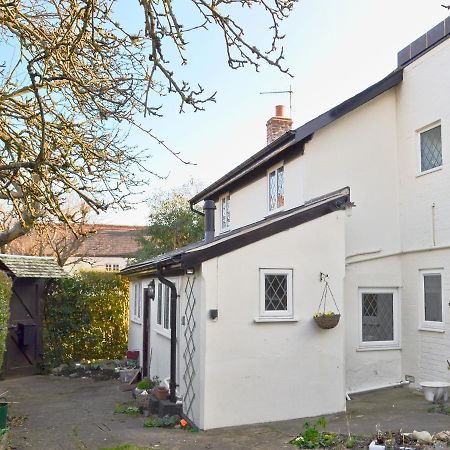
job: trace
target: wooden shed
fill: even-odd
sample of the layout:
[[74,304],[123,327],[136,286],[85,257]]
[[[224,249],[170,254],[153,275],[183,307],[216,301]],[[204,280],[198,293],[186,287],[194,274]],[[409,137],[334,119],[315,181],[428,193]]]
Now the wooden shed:
[[4,376],[17,376],[34,374],[38,372],[39,364],[42,360],[43,346],[42,320],[43,300],[45,285],[49,279],[68,276],[52,257],[38,257],[0,254],[0,268],[10,276],[13,282],[13,289],[10,307],[10,315],[4,362]]

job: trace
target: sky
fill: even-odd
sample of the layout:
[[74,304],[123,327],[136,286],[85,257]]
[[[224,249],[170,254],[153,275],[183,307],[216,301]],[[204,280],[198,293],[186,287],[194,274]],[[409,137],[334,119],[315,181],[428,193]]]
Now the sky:
[[[139,204],[135,209],[127,211],[112,211],[95,218],[95,222],[134,225],[146,225],[150,208],[146,201],[155,191],[175,188],[193,178],[206,187],[266,145],[266,122],[274,113],[276,104],[289,105],[289,94],[260,95],[260,92],[292,90],[292,109],[293,129],[298,127],[378,81],[397,67],[397,52],[448,16],[449,11],[440,5],[450,0],[299,0],[289,18],[283,22],[285,65],[295,77],[290,77],[271,67],[266,67],[257,72],[251,68],[236,70],[229,69],[220,35],[205,31],[190,35],[188,50],[189,62],[183,73],[190,81],[201,84],[209,94],[217,90],[216,103],[209,103],[204,112],[192,112],[178,113],[179,105],[174,98],[157,99],[163,106],[164,117],[144,119],[149,127],[172,148],[193,164],[185,165],[154,143],[137,136],[130,137],[130,144],[148,149],[151,168],[165,179],[150,177],[144,193],[132,199]],[[257,13],[245,16],[248,35],[258,45],[267,43],[268,30]],[[125,7],[118,10],[131,23],[142,19]]]

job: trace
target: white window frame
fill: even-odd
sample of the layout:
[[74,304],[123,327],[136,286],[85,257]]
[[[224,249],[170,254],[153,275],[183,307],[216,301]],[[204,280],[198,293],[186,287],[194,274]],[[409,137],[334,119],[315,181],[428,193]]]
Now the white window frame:
[[[293,269],[260,268],[259,271],[260,282],[259,305],[259,319],[264,320],[272,320],[274,321],[279,320],[294,319],[293,296]],[[287,310],[283,311],[267,311],[265,308],[265,275],[287,275]]]
[[[286,202],[285,187],[286,176],[286,172],[284,162],[283,160],[270,168],[267,172],[266,180],[267,186],[267,208],[268,214],[272,214],[284,210]],[[283,166],[283,197],[284,201],[282,206],[277,206],[271,210],[270,206],[270,176],[274,171],[277,177],[277,170]],[[278,193],[278,177],[277,179],[277,195]]]
[[[225,232],[230,230],[231,226],[231,210],[230,208],[231,198],[229,193],[225,193],[227,194],[222,195],[219,200],[220,216],[220,226],[221,232]],[[226,201],[227,199],[227,205],[228,219],[230,220],[226,220],[226,224],[224,227],[223,222],[223,202]]]
[[130,319],[131,321],[137,323],[142,324],[142,284],[143,283],[139,282],[132,283],[131,295],[131,299],[130,306],[131,304]]
[[[445,332],[444,303],[444,292],[443,288],[444,284],[443,269],[441,268],[436,269],[427,269],[419,270],[420,275],[419,292],[419,299],[420,297],[419,305],[420,311],[419,315],[420,319],[419,329],[427,331]],[[429,321],[425,320],[425,275],[441,275],[441,307],[442,321]]]
[[[358,288],[358,312],[359,334],[359,344],[358,349],[363,350],[376,350],[401,349],[400,337],[401,335],[400,312],[400,296],[398,288],[376,288],[372,287],[364,288]],[[367,294],[373,293],[388,294],[392,294],[393,302],[393,340],[389,341],[363,341],[362,330],[362,294]]]
[[[170,338],[171,327],[170,326],[170,314],[171,310],[170,291],[170,287],[160,282],[156,283],[156,309],[157,307],[156,316],[156,331],[160,334]],[[161,298],[161,322],[159,322],[158,312],[159,302]],[[168,299],[168,307],[166,312],[165,305],[165,300]],[[167,323],[167,327],[165,326]]]
[[[438,171],[442,169],[444,164],[443,153],[443,133],[441,121],[440,120],[417,130],[416,129],[417,137],[417,177]],[[441,165],[427,170],[422,171],[421,162],[421,134],[434,128],[441,126],[441,157],[442,161]]]

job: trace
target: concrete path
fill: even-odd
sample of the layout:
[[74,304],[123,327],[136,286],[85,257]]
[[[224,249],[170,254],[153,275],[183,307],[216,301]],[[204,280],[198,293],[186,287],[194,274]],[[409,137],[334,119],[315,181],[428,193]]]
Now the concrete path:
[[[13,428],[11,432],[11,445],[17,449],[49,450],[58,449],[98,449],[129,443],[156,449],[218,449],[223,450],[246,449],[273,449],[294,448],[287,442],[302,430],[304,419],[213,430],[195,433],[183,430],[148,429],[143,427],[145,418],[114,414],[115,404],[130,400],[130,392],[121,392],[116,381],[97,382],[87,379],[72,379],[49,376],[36,376],[0,381],[1,392],[8,390],[8,400],[19,402],[11,406],[9,415],[26,416],[27,420],[21,425]],[[372,435],[378,423],[383,430],[395,431],[401,428],[405,431],[415,429],[426,430],[433,432],[450,429],[450,416],[427,413],[428,404],[420,394],[405,388],[399,388],[356,396],[349,402],[347,415],[351,433],[359,435]],[[330,431],[348,433],[347,421],[345,413],[328,416]]]

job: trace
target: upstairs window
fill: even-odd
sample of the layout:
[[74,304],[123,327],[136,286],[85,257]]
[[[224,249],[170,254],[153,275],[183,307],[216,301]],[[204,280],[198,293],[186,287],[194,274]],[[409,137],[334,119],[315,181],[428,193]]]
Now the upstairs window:
[[227,194],[220,198],[220,212],[221,216],[220,219],[221,227],[221,231],[226,231],[230,229],[231,220],[230,207],[230,196],[231,195]]
[[111,264],[107,263],[106,266],[106,271],[119,271],[119,264]]
[[276,211],[283,208],[285,203],[284,188],[284,165],[282,164],[272,169],[268,173],[268,206],[269,212]]
[[420,132],[420,172],[427,172],[442,166],[442,149],[441,130],[441,126],[439,125]]

